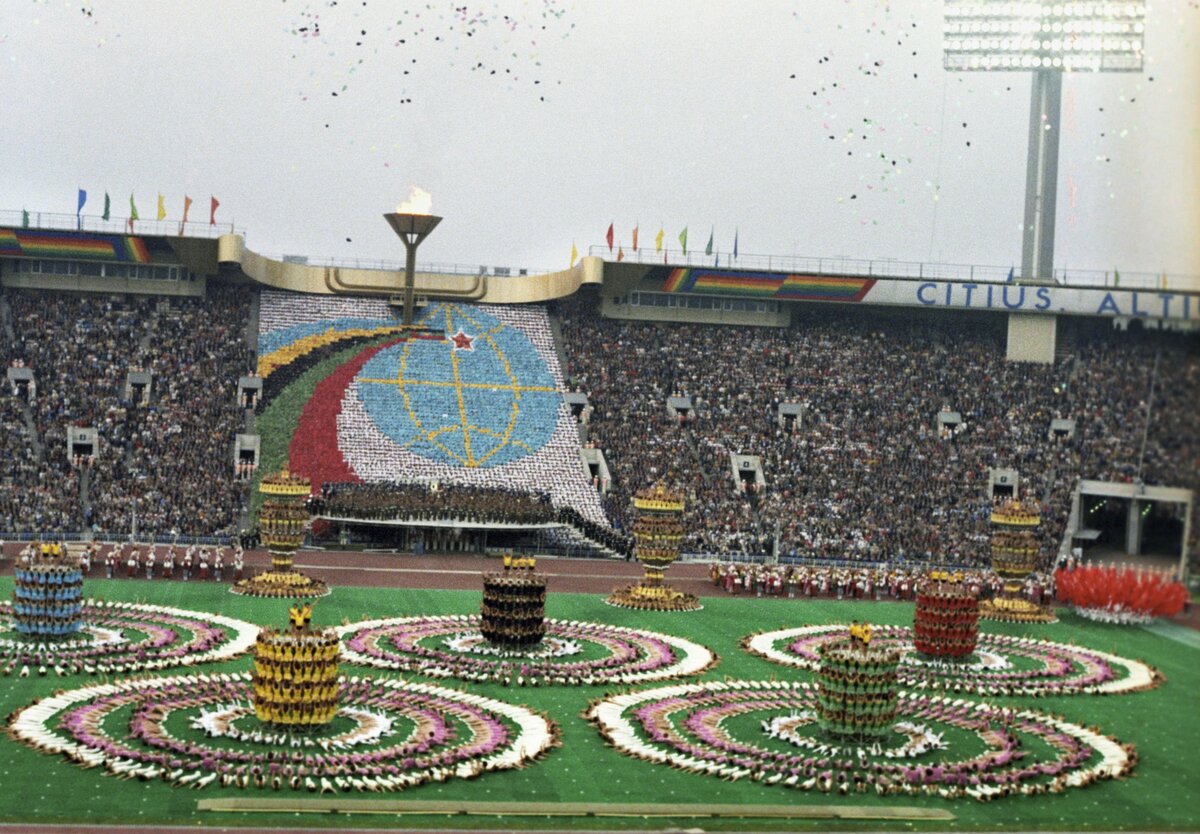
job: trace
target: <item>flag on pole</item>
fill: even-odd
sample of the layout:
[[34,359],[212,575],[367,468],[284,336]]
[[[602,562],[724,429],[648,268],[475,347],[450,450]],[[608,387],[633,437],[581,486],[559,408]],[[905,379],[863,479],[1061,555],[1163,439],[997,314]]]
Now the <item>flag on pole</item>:
[[655,248],[656,253],[662,251],[662,245],[665,232],[664,228],[660,226],[660,229],[657,234],[655,238],[656,250]]
[[678,239],[680,241],[683,253],[685,256],[687,253],[687,245],[688,229],[686,225],[679,235]]
[[77,227],[81,229],[81,220],[80,213],[86,202],[87,198],[87,192],[82,188],[78,190],[77,219]]
[[635,226],[632,232],[632,247],[635,252],[637,252],[639,247],[638,248],[639,225],[635,222]]
[[608,247],[611,253],[613,248],[614,234],[614,227],[611,222],[606,234],[606,240]]
[[111,203],[109,194],[105,191],[104,200],[104,208],[102,216],[102,220],[108,221],[110,218],[110,213]]
[[622,249],[619,245],[616,259],[618,262],[623,261],[624,257],[623,247]]
[[188,213],[193,202],[191,198],[185,194],[182,218],[179,228],[179,234],[182,235],[184,231],[185,226],[188,221]]
[[733,246],[733,257],[735,260],[738,256],[738,243],[739,231],[735,226],[735,238]]
[[1114,287],[1119,287],[1119,283],[1120,279],[1119,272],[1118,270],[1114,268]]
[[1167,275],[1165,269],[1161,274],[1161,289],[1166,290],[1167,288]]
[[215,214],[220,204],[215,196],[211,196],[210,215],[210,225],[215,225]]
[[705,251],[705,255],[710,255],[713,253],[714,233],[712,228],[710,228],[710,236],[707,243]]
[[1015,266],[1011,267],[1006,279],[1006,283],[1013,283],[1014,281],[1015,270]]
[[130,194],[130,216],[127,222],[129,231],[131,234],[134,229],[134,222],[139,219],[133,193]]
[[573,268],[578,257],[578,252],[574,240],[572,243],[570,257],[569,268]]
[[27,209],[22,209],[22,227],[28,228],[30,224],[30,218],[29,213]]
[[166,212],[164,200],[164,195],[160,194],[157,195],[157,214],[156,218],[159,222],[166,218]]

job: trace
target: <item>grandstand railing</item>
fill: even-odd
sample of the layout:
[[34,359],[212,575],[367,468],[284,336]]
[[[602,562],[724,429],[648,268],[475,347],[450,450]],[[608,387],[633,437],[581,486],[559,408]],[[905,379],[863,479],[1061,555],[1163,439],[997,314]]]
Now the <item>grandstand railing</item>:
[[6,210],[0,212],[0,226],[46,230],[77,231],[110,234],[133,234],[151,236],[179,236],[213,238],[226,234],[235,233],[245,237],[244,230],[236,229],[232,223],[211,224],[200,221],[190,221],[185,224],[176,219],[153,220],[133,219],[131,227],[129,218],[112,218],[105,220],[102,216],[32,211],[20,211]]
[[[263,253],[264,257],[289,263],[319,267],[333,267],[349,269],[401,272],[405,270],[405,262],[382,259],[360,259],[323,256],[314,256],[271,253]],[[416,273],[464,275],[502,278],[541,274],[555,270],[519,267],[436,262],[418,262],[415,267]]]
[[[842,256],[824,257],[749,254],[713,253],[665,249],[660,251],[644,248],[623,253],[623,262],[676,267],[707,267],[774,272],[788,272],[835,276],[864,276],[921,280],[948,280],[987,283],[1007,283],[1011,272],[1019,282],[1019,267],[906,261],[887,258],[875,259],[859,259]],[[1200,291],[1200,276],[1118,270],[1108,271],[1066,268],[1052,270],[1055,285],[1081,288],[1164,289],[1182,291]],[[615,263],[616,258],[606,245],[590,247],[589,254]]]

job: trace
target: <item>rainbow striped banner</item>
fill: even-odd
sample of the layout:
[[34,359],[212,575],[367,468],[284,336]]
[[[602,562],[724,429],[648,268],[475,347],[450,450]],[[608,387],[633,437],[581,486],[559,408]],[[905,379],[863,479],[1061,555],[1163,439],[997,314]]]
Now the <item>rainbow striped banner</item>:
[[671,293],[690,293],[790,300],[811,300],[841,302],[860,302],[874,285],[876,279],[867,277],[811,275],[698,268],[660,268],[651,271],[649,278],[662,280],[661,291]]
[[0,252],[7,255],[47,258],[70,258],[74,259],[150,263],[151,258],[143,237],[112,235],[83,235],[67,232],[20,229],[0,229]]

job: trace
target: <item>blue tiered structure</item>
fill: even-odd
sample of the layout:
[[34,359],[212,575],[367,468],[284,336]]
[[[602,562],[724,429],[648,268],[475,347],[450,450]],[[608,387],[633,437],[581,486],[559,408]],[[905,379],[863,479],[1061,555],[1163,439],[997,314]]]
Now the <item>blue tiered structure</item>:
[[39,639],[59,639],[74,636],[81,628],[83,574],[77,562],[63,558],[48,558],[36,557],[30,565],[16,567],[13,600],[14,629],[20,634]]

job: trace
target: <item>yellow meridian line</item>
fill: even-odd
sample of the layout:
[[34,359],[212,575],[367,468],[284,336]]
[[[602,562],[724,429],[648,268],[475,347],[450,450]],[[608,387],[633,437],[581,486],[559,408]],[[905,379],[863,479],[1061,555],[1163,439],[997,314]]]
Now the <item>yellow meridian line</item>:
[[[470,468],[478,466],[473,457],[470,440],[469,425],[462,390],[462,385],[459,374],[457,355],[457,350],[451,346],[451,355],[452,369],[463,434],[464,449],[467,456],[466,466]],[[447,305],[446,314],[446,325],[448,333],[453,327],[452,321],[451,305]],[[453,305],[456,310],[458,305]]]
[[487,331],[483,334],[503,364],[505,373],[509,378],[511,383],[510,388],[513,394],[512,407],[508,423],[499,443],[479,462],[482,463],[509,444],[519,416],[520,408],[519,402],[521,393],[521,387],[518,380],[512,370],[506,355],[500,349],[496,343],[493,334],[503,328],[505,325],[502,321],[498,327]]
[[[410,340],[406,340],[401,357],[398,376],[394,383],[398,385],[404,404],[409,416],[418,432],[424,432],[423,426],[412,405],[406,389],[406,384],[404,379],[409,351],[414,342]],[[460,456],[440,442],[435,439],[442,431],[436,430],[425,434],[427,440],[432,443],[453,459],[466,465]]]
[[501,385],[489,383],[462,383],[456,384],[448,381],[416,380],[408,379],[398,380],[371,378],[357,378],[358,383],[397,385],[404,387],[417,386],[473,388],[493,390],[511,390],[525,392],[531,391],[538,392],[557,392],[557,388],[549,386],[523,386]]

